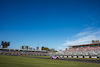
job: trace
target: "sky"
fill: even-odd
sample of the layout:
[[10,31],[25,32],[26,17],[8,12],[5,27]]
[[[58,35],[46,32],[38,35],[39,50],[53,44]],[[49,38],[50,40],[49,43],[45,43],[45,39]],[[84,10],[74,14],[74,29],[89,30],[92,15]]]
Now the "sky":
[[38,45],[40,49],[43,46],[52,49],[60,50],[59,49],[65,50],[66,47],[73,45],[79,45],[84,44],[91,43],[92,40],[100,40],[100,0],[0,0],[0,41],[5,41],[10,42],[10,46],[8,48],[20,49],[20,46],[23,45],[27,46],[31,46],[35,49]]

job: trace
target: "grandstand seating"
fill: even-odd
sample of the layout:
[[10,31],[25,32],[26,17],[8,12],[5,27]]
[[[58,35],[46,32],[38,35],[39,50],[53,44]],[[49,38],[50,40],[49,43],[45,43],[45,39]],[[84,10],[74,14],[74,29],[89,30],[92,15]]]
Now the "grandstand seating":
[[0,49],[0,55],[12,55],[16,56],[21,55],[31,55],[42,56],[40,55],[44,56],[48,56],[49,54],[47,52],[39,51],[26,51],[20,50],[22,51],[18,50],[17,51],[13,49],[14,50],[6,49]]
[[75,47],[67,49],[65,54],[68,55],[72,55],[72,56],[76,55],[79,56],[77,55],[87,56],[85,55],[92,56],[100,56],[100,46],[88,46],[82,47],[84,46],[80,47]]

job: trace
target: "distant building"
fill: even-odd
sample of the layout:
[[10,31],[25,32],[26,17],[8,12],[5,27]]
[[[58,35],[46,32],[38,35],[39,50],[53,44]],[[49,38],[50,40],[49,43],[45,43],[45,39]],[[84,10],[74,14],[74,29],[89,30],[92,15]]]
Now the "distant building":
[[37,48],[36,46],[36,50],[39,50],[38,46]]
[[31,50],[36,50],[34,48]]
[[59,51],[62,51],[60,48]]
[[41,51],[42,49],[43,48],[38,49]]
[[28,50],[32,50],[32,46],[28,46]]
[[21,48],[19,49],[24,50],[22,49],[27,50],[32,50],[32,46],[27,46],[23,45],[19,47]]
[[50,52],[54,52],[56,50],[54,49],[49,49]]

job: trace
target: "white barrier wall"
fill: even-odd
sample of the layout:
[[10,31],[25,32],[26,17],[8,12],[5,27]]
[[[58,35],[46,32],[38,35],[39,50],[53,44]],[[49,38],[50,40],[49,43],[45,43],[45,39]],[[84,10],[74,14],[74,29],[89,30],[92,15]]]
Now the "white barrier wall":
[[73,58],[77,58],[77,56],[73,56]]
[[64,56],[59,56],[62,57]]
[[67,58],[67,56],[63,56],[66,58]]
[[84,56],[84,58],[89,58],[89,56]]
[[78,58],[83,58],[83,56],[78,56]]
[[72,58],[72,56],[68,56],[68,58]]
[[91,58],[97,58],[97,56],[91,56]]

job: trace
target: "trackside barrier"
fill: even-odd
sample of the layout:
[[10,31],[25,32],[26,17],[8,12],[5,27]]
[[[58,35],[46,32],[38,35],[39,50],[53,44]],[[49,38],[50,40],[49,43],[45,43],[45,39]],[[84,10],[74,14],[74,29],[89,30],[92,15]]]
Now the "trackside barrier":
[[6,54],[9,55],[9,53]]
[[59,56],[62,57],[64,56]]
[[72,56],[68,56],[68,58],[72,58]]
[[83,58],[83,56],[78,56],[78,58]]
[[91,58],[97,58],[97,56],[91,56]]
[[88,56],[84,56],[84,58],[91,58]]
[[77,56],[73,56],[73,58],[77,58]]
[[100,58],[100,57],[94,56],[61,56],[59,57],[71,58]]
[[67,58],[67,56],[63,56],[66,58]]

